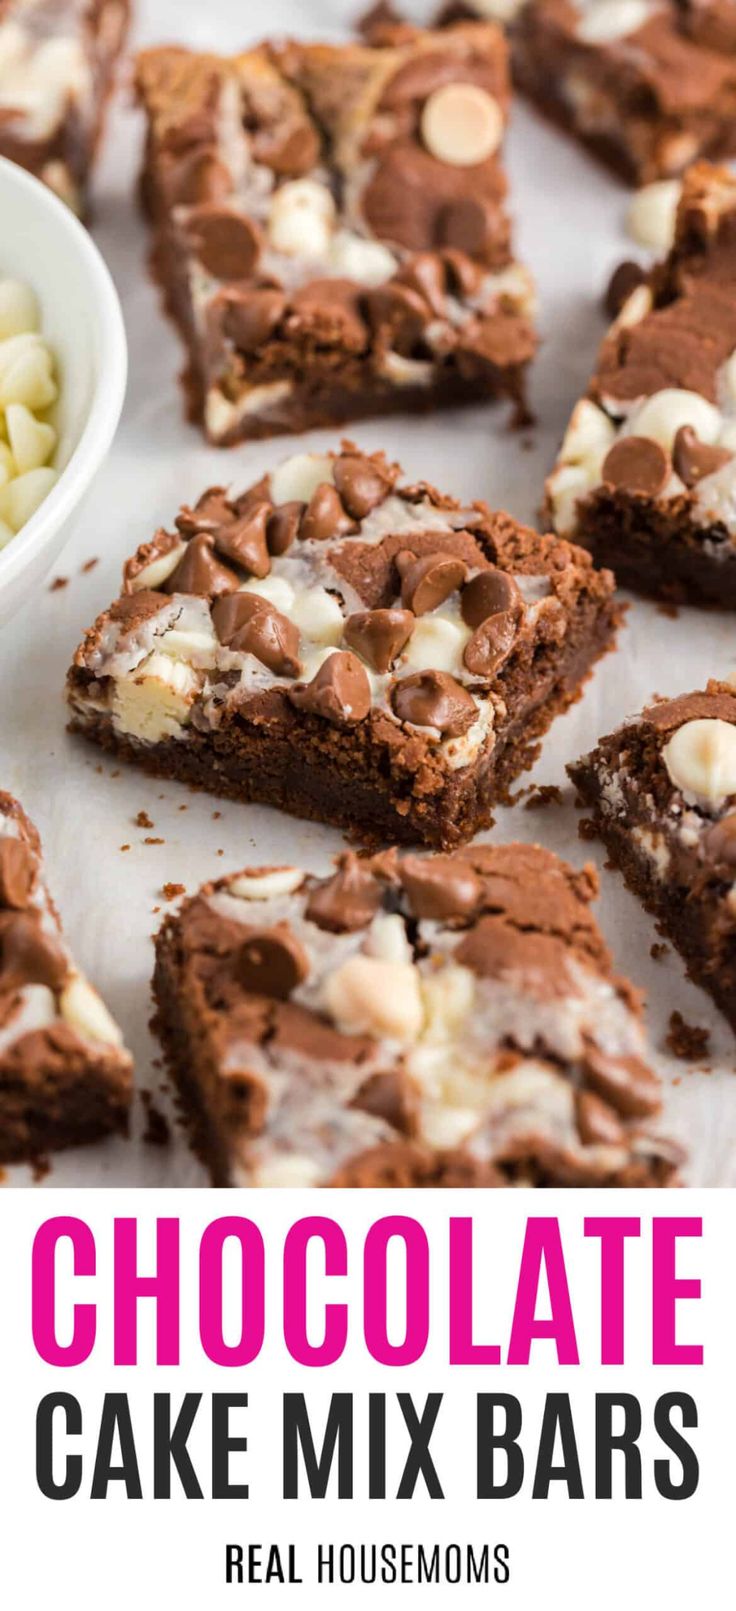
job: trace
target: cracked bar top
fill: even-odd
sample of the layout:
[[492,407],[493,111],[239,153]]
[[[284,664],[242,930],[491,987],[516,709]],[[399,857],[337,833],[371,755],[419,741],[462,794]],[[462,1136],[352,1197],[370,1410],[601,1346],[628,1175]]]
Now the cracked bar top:
[[576,405],[556,469],[547,484],[548,511],[553,528],[570,537],[595,524],[597,503],[612,498],[652,507],[699,533],[706,554],[714,563],[733,556],[736,539],[736,184],[728,170],[697,163],[686,176],[678,212],[675,243],[666,261],[630,293],[604,342],[587,398]]
[[[38,832],[13,797],[0,791],[0,1161],[30,1156],[48,1146],[67,1144],[123,1125],[130,1097],[131,1059],[123,1047],[121,1034],[100,997],[75,966],[63,940],[57,914],[44,881]],[[78,1088],[88,1082],[90,1086],[86,1112],[78,1109]]]
[[420,34],[393,46],[264,45],[232,60],[174,49],[149,50],[138,61],[138,86],[149,120],[145,189],[159,234],[156,261],[171,305],[193,347],[194,378],[209,435],[217,442],[288,422],[305,381],[364,393],[430,387],[447,370],[459,381],[495,384],[501,371],[525,364],[533,352],[531,280],[511,259],[504,175],[499,157],[508,101],[506,49],[501,32],[492,25],[473,24],[447,32]]
[[103,719],[140,749],[228,727],[240,713],[259,723],[293,713],[316,718],[325,729],[363,727],[395,763],[416,771],[424,754],[447,774],[467,766],[494,743],[494,728],[508,718],[519,668],[565,643],[576,593],[587,582],[606,600],[612,580],[593,572],[587,557],[558,540],[542,538],[479,503],[465,508],[423,483],[406,486],[383,454],[364,455],[348,442],[337,455],[298,454],[239,497],[214,487],[176,517],[176,531],[161,531],[126,564],[122,597],[95,624],[77,654],[68,689],[76,724],[82,728]]
[[592,868],[576,871],[539,846],[477,846],[439,857],[399,856],[392,850],[363,861],[346,852],[329,878],[316,879],[293,867],[251,869],[207,885],[165,922],[157,940],[156,990],[162,1034],[178,1080],[202,1113],[213,1145],[209,1160],[217,1177],[238,1185],[331,1185],[663,1184],[673,1176],[679,1149],[656,1137],[650,1121],[660,1108],[660,1084],[648,1064],[639,999],[628,983],[617,978],[589,907],[597,886]]
[[84,211],[86,178],[94,149],[112,67],[123,43],[129,15],[129,0],[0,0],[0,152],[32,170],[78,212]]

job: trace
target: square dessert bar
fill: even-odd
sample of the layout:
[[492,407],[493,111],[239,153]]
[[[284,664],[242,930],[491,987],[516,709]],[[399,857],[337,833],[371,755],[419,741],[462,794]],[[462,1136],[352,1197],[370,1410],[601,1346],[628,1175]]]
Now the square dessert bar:
[[157,1025],[174,1078],[192,1119],[195,1138],[216,1184],[268,1186],[343,1186],[664,1185],[671,1180],[681,1154],[651,1125],[661,1106],[660,1083],[648,1064],[639,997],[627,981],[617,978],[589,906],[598,886],[592,868],[575,871],[544,848],[519,844],[474,847],[430,858],[387,851],[364,861],[346,852],[329,878],[314,878],[294,867],[251,869],[206,885],[165,921],[156,942]]
[[607,738],[568,770],[585,803],[593,808],[595,826],[627,883],[659,921],[660,932],[666,933],[686,960],[691,978],[708,990],[736,1031],[736,691],[731,684],[712,681],[701,691],[657,703]]
[[736,608],[736,182],[726,170],[699,163],[685,177],[673,249],[648,281],[632,290],[603,344],[588,395],[575,407],[556,468],[548,481],[545,520],[559,533],[585,545],[600,564],[613,565],[619,584],[666,599]]
[[188,390],[194,415],[202,420],[211,441],[223,444],[380,413],[506,395],[522,408],[524,370],[534,351],[532,284],[526,271],[512,260],[504,174],[499,155],[508,102],[506,43],[498,27],[475,23],[448,32],[416,33],[394,46],[265,45],[232,59],[174,49],[150,50],[139,59],[138,87],[149,121],[143,188],[155,231],[154,265],[189,352]]
[[39,835],[15,799],[0,791],[0,1163],[34,1160],[49,1150],[78,1145],[127,1128],[131,1091],[132,1061],[122,1045],[122,1036],[100,998],[74,965],[62,937],[58,916],[44,881]]
[[0,0],[0,154],[17,162],[43,180],[78,213],[86,213],[88,177],[101,131],[104,109],[111,88],[115,64],[122,49],[129,20],[130,0]]
[[239,497],[212,487],[193,508],[182,508],[172,531],[160,530],[125,566],[122,596],[97,621],[78,651],[67,683],[74,730],[157,773],[245,801],[258,801],[349,829],[363,838],[449,845],[468,837],[490,821],[490,807],[536,754],[536,740],[577,695],[592,664],[611,643],[617,622],[611,574],[596,571],[587,554],[558,539],[540,536],[480,503],[464,507],[425,484],[401,484],[398,467],[346,444],[338,455],[298,454]]
[[704,9],[675,0],[521,0],[512,25],[512,50],[515,80],[545,114],[572,133],[625,179],[638,185],[677,174],[699,157],[720,158],[736,152],[736,60],[730,50],[715,48],[721,42],[712,29],[698,27],[694,14]]

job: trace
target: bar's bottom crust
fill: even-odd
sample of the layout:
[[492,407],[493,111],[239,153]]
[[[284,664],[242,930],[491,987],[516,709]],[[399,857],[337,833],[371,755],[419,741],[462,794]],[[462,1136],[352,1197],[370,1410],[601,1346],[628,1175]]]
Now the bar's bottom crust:
[[569,774],[586,806],[592,809],[596,831],[628,886],[648,912],[658,920],[659,931],[669,938],[685,962],[688,976],[708,992],[736,1032],[736,940],[716,936],[709,918],[707,903],[694,897],[691,889],[679,882],[663,881],[654,874],[650,860],[638,850],[629,826],[615,820],[601,808],[602,790],[600,777],[595,767],[579,764],[569,768]]
[[[511,782],[537,759],[539,740],[554,719],[578,698],[596,660],[612,646],[621,610],[610,598],[602,605],[591,598],[579,607],[570,634],[569,648],[545,678],[542,668],[532,664],[517,716],[500,729],[492,750],[481,751],[477,761],[452,773],[423,757],[417,770],[391,770],[388,746],[367,741],[361,727],[336,729],[315,718],[300,718],[290,730],[239,717],[206,733],[189,726],[186,738],[144,745],[117,731],[109,714],[72,714],[70,730],[158,776],[176,780],[233,800],[270,805],[300,817],[339,827],[365,842],[423,843],[444,850],[465,841],[492,822],[492,806],[507,799]],[[85,686],[76,672],[70,682],[70,699]],[[536,686],[544,689],[535,703]]]
[[99,1140],[114,1133],[127,1134],[130,1102],[130,1080],[121,1080],[119,1066],[101,1056],[95,1063],[81,1049],[78,1055],[46,1059],[30,1074],[14,1066],[11,1058],[5,1057],[0,1068],[0,1164],[34,1162],[54,1152]]

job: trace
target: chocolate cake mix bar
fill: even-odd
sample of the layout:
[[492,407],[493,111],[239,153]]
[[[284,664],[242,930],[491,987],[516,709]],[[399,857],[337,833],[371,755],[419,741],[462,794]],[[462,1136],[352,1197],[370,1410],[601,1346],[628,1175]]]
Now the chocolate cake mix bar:
[[638,994],[612,971],[610,957],[590,910],[597,883],[592,868],[576,871],[540,846],[476,846],[433,858],[387,851],[363,861],[346,852],[329,878],[317,879],[294,867],[250,869],[207,885],[165,921],[156,941],[155,996],[163,1045],[215,1184],[268,1186],[341,1186],[664,1185],[672,1179],[680,1151],[655,1133],[662,1090],[649,1062]]
[[78,213],[86,212],[88,178],[100,134],[105,106],[111,87],[114,68],[125,40],[131,0],[0,0],[0,155],[20,163],[51,187]]
[[556,538],[542,537],[480,503],[464,507],[425,484],[403,484],[397,466],[346,444],[338,455],[297,454],[240,496],[211,487],[193,508],[182,508],[171,531],[161,530],[125,566],[122,596],[98,619],[78,651],[67,683],[74,730],[154,772],[245,801],[256,800],[348,829],[364,838],[451,845],[490,822],[490,808],[537,752],[537,739],[576,696],[594,661],[611,644],[617,620],[611,575],[595,570],[587,554]]
[[593,808],[595,826],[628,884],[659,921],[659,930],[670,938],[686,960],[691,978],[707,989],[736,1030],[736,691],[731,684],[712,681],[701,691],[657,703],[599,743],[597,748],[568,769],[585,803]]
[[587,396],[574,410],[555,470],[548,481],[545,520],[559,533],[587,546],[598,563],[613,566],[620,585],[666,599],[736,608],[736,182],[727,170],[698,163],[685,177],[673,249],[647,282],[634,288],[605,339]]
[[223,444],[381,413],[504,395],[522,405],[524,370],[534,351],[532,286],[528,274],[512,257],[500,150],[508,104],[507,51],[503,33],[493,25],[476,23],[434,34],[409,30],[407,41],[385,46],[265,45],[230,59],[173,48],[147,51],[138,61],[138,88],[149,122],[143,189],[155,230],[154,264],[170,310],[182,330],[189,353],[188,389],[192,406],[212,442]]
[[74,965],[62,937],[58,916],[44,881],[39,835],[16,800],[0,791],[0,1163],[38,1159],[49,1150],[72,1146],[126,1129],[131,1093],[132,1062],[122,1043],[122,1035],[98,995]]
[[736,152],[736,57],[720,48],[716,32],[703,23],[704,8],[679,4],[680,0],[530,0],[520,5],[512,26],[515,81],[548,116],[575,135],[625,179],[638,185],[677,174],[699,157],[720,158]]

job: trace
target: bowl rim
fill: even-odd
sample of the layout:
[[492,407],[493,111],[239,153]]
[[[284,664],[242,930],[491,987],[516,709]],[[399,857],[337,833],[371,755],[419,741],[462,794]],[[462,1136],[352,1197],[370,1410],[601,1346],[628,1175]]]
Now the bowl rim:
[[93,293],[91,309],[95,347],[93,388],[87,419],[79,439],[57,481],[33,515],[0,552],[0,591],[31,565],[71,516],[105,457],[113,441],[121,415],[127,385],[128,355],[125,327],[119,297],[108,266],[87,229],[67,206],[40,180],[11,160],[0,157],[0,184],[7,183],[32,196],[41,209],[46,209],[55,229],[65,230],[86,270]]

